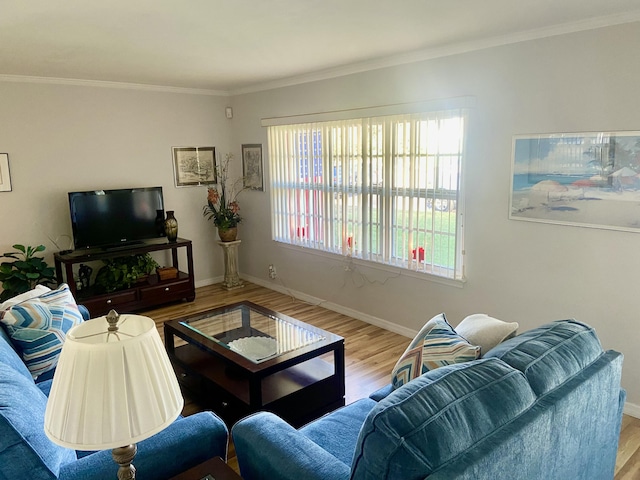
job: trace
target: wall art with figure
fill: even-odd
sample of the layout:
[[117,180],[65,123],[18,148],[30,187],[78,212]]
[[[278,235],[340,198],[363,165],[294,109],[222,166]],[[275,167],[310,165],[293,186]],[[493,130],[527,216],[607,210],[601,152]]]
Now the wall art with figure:
[[622,132],[565,133],[514,136],[511,184],[510,219],[629,231],[640,231],[640,131]]

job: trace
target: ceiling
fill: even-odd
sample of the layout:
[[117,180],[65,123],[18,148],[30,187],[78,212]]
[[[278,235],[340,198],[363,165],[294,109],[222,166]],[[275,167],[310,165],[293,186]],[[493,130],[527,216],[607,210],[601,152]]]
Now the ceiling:
[[186,0],[0,0],[0,80],[115,82],[186,89],[222,94],[238,93],[307,81],[535,38],[640,20],[640,1],[634,0]]

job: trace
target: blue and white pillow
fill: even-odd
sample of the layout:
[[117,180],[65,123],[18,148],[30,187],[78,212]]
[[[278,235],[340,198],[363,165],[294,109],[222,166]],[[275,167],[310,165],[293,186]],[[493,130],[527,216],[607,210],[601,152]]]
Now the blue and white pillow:
[[481,351],[480,347],[469,344],[464,338],[457,334],[453,328],[447,321],[444,314],[439,314],[427,322],[412,341],[395,366],[392,372],[392,385],[394,389],[398,388],[428,371],[450,364],[467,362],[479,358]]
[[12,342],[18,351],[34,379],[40,375],[55,368],[68,330],[83,321],[82,316],[70,291],[68,285],[62,284],[58,289],[49,291],[39,296],[9,307],[6,311],[0,313],[0,321],[4,326]]

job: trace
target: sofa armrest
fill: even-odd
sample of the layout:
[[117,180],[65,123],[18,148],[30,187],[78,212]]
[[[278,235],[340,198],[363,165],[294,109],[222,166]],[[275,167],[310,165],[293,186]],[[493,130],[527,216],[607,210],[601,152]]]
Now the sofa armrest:
[[244,480],[330,480],[348,480],[351,468],[342,462],[275,415],[267,412],[260,412],[239,421],[231,430],[241,474]]
[[[137,453],[133,462],[136,469],[136,480],[157,480],[166,479],[176,475],[215,456],[219,456],[226,460],[228,435],[228,431],[224,423],[212,412],[203,412],[175,420],[169,427],[155,435],[137,444]],[[112,480],[116,478],[117,466],[112,458],[110,450],[104,450],[83,457],[62,466],[60,470],[59,480],[78,480],[91,478],[93,480]]]
[[86,306],[82,305],[83,304],[78,304],[77,307],[82,316],[85,321],[90,319],[90,313]]
[[378,402],[385,398],[391,393],[394,391],[393,386],[390,384],[387,385],[375,391],[369,395],[369,399],[370,398],[375,401]]

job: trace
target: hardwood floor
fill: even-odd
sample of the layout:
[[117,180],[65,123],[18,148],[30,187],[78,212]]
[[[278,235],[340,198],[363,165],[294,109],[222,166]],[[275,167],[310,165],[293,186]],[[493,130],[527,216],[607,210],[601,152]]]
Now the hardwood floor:
[[616,469],[615,480],[636,480],[640,479],[640,419],[635,418],[624,414],[623,418],[616,462]]
[[[221,288],[220,283],[197,289],[195,302],[176,304],[140,313],[150,317],[156,321],[161,337],[163,337],[163,323],[181,316],[244,300],[248,300],[293,317],[341,336],[345,338],[345,364],[346,404],[365,397],[375,390],[389,383],[391,371],[397,359],[404,351],[410,340],[403,336],[335,312],[253,284],[247,284],[244,288],[228,291]],[[616,464],[615,480],[640,480],[640,419],[624,415]],[[192,400],[185,397],[185,407],[183,413],[187,415],[200,411],[202,407]],[[237,472],[237,463],[231,444],[229,455],[229,463]]]

